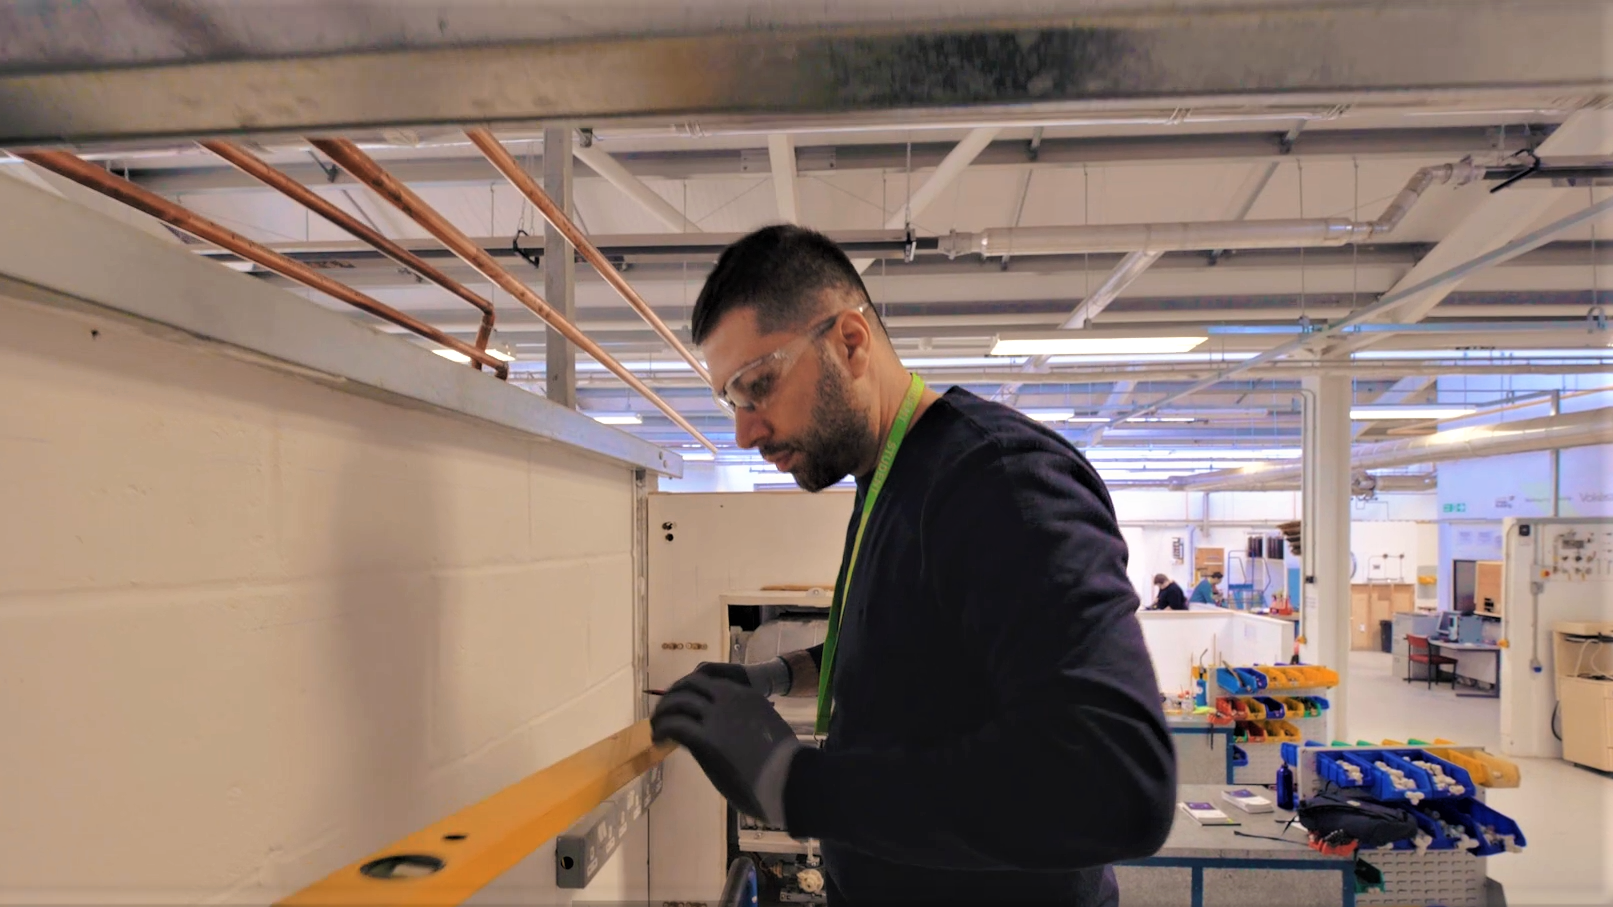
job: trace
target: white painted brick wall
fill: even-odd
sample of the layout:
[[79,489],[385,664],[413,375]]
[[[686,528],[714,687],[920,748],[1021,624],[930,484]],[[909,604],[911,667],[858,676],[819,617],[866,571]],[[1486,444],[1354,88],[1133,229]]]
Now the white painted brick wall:
[[[482,423],[379,401],[135,330],[0,297],[0,888],[0,903],[267,902],[627,725],[633,720],[630,472]],[[482,903],[555,903],[551,852],[545,848],[477,898]],[[587,896],[642,880],[645,856],[622,852]]]

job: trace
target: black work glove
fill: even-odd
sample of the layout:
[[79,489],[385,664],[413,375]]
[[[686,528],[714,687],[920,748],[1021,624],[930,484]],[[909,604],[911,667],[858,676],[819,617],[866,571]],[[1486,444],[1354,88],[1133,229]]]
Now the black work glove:
[[698,675],[730,681],[751,687],[765,696],[789,694],[791,687],[791,671],[782,657],[776,657],[762,663],[745,665],[729,663],[702,662],[690,676]]
[[672,740],[689,750],[716,789],[741,812],[777,826],[784,826],[784,788],[791,760],[802,747],[791,728],[757,690],[733,681],[703,675],[698,671],[675,684],[660,701],[651,718],[652,739],[657,742]]

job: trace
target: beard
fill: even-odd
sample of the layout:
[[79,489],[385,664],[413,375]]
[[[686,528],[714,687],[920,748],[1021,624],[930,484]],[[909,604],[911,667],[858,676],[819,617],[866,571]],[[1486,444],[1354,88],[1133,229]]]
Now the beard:
[[760,449],[764,455],[782,452],[794,452],[797,462],[791,473],[802,490],[815,493],[837,483],[868,459],[877,441],[865,411],[857,406],[851,391],[848,378],[837,363],[820,351],[819,360],[822,366],[816,388],[817,396],[812,412],[812,426],[797,440],[781,444],[766,445]]

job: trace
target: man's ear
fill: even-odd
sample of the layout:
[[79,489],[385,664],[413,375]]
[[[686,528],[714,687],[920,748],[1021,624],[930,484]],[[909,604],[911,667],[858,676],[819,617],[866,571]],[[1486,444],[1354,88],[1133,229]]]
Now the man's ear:
[[854,311],[841,318],[837,331],[837,339],[845,346],[846,365],[851,377],[856,378],[866,374],[870,367],[875,339],[871,326],[862,314]]

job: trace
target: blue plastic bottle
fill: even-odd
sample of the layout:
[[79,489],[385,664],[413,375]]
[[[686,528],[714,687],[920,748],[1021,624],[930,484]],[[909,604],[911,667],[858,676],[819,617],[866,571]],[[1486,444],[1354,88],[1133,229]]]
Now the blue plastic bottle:
[[1295,806],[1295,784],[1294,773],[1288,764],[1284,761],[1277,770],[1276,781],[1277,807],[1286,810],[1293,810]]

